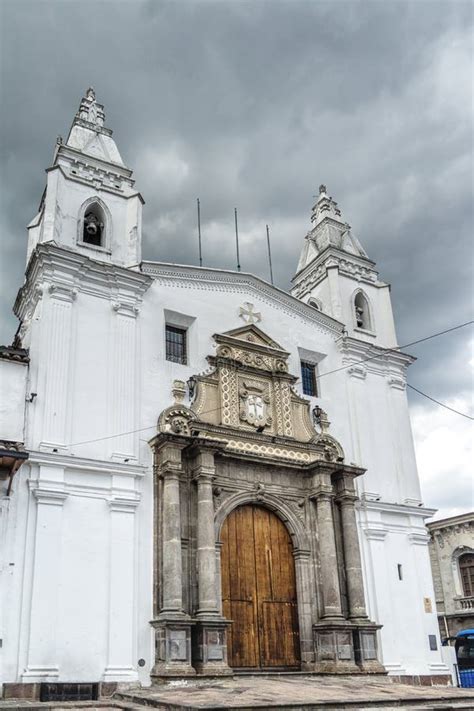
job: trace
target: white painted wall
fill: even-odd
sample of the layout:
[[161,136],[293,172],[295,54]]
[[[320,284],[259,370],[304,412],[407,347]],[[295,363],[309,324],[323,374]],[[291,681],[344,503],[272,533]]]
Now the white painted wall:
[[[141,299],[128,285],[118,297],[115,286],[93,290],[91,277],[78,282],[66,265],[62,274],[58,250],[54,262],[61,289],[42,289],[41,306],[31,327],[32,387],[39,395],[28,407],[26,448],[32,453],[15,486],[8,543],[15,564],[10,575],[7,595],[11,612],[8,639],[19,637],[19,646],[8,644],[4,650],[4,679],[112,679],[147,682],[153,659],[152,633],[148,622],[152,614],[152,458],[147,442],[154,434],[158,415],[171,401],[171,383],[176,378],[183,380],[207,368],[206,356],[214,352],[212,335],[240,326],[239,309],[248,300],[263,317],[258,325],[290,353],[290,370],[299,375],[299,348],[320,354],[319,373],[341,367],[340,328],[315,311],[254,278],[233,273],[158,265],[147,269],[155,278]],[[397,364],[360,374],[344,371],[321,379],[319,404],[328,412],[332,434],[343,444],[347,460],[368,468],[359,489],[362,495],[361,524],[365,573],[371,617],[384,625],[381,635],[383,659],[395,673],[431,673],[441,659],[439,652],[429,652],[427,633],[437,634],[436,616],[423,613],[423,596],[432,596],[427,548],[423,540],[423,512],[413,506],[419,495],[405,392],[389,384]],[[165,361],[164,320],[171,313],[189,323],[189,365],[181,365]],[[406,576],[402,584],[396,577],[396,562],[402,562]],[[136,665],[141,657],[147,662],[142,669]],[[420,585],[419,570],[427,578]]]
[[22,442],[24,437],[24,414],[28,369],[27,364],[3,359],[0,358],[0,421],[1,425],[0,434],[0,439]]

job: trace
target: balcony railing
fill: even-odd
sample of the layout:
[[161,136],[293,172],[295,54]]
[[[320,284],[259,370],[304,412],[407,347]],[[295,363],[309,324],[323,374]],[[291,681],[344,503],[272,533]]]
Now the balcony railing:
[[470,596],[468,597],[464,597],[459,599],[459,603],[462,610],[470,610],[470,609],[474,610],[474,596]]

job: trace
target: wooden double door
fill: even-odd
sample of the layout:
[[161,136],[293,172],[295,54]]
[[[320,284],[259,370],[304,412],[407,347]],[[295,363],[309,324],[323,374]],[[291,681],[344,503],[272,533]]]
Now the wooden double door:
[[223,614],[233,622],[228,632],[228,662],[231,667],[245,669],[300,668],[300,651],[294,559],[291,538],[283,522],[271,511],[257,505],[245,505],[237,508],[230,514],[224,523],[221,535],[222,545],[222,555],[221,559]]

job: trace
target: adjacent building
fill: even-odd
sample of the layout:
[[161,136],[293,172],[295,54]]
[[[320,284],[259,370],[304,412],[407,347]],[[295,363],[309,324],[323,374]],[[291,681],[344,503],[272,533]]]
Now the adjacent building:
[[431,522],[427,524],[430,535],[429,547],[439,625],[442,639],[453,637],[462,629],[474,629],[474,511],[464,514]]
[[142,260],[142,198],[104,120],[104,111],[91,88],[82,101],[66,141],[58,140],[37,214],[28,226],[26,277],[13,305],[20,325],[13,345],[0,352],[0,463],[2,470],[0,677],[7,682],[150,682],[155,678],[277,669],[335,673],[374,672],[447,679],[441,656],[425,521],[434,514],[421,500],[406,394],[406,372],[413,358],[398,349],[389,289],[323,184],[319,190],[290,294],[249,273]]

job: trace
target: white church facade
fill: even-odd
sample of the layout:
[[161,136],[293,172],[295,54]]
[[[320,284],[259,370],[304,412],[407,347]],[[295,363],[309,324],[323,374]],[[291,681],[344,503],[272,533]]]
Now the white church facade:
[[142,199],[105,123],[103,109],[90,89],[81,104],[66,142],[58,140],[38,214],[28,227],[27,274],[13,307],[20,323],[13,345],[0,348],[0,679],[6,683],[69,682],[150,682],[157,678],[281,670],[345,673],[377,673],[444,678],[425,521],[433,512],[422,504],[406,398],[406,374],[413,357],[398,351],[389,290],[323,185],[316,201],[290,294],[249,273],[145,261],[141,255]]

